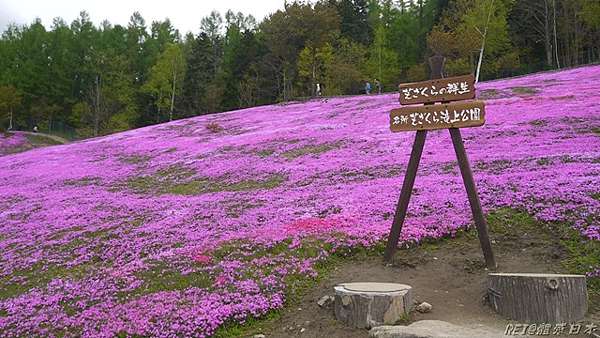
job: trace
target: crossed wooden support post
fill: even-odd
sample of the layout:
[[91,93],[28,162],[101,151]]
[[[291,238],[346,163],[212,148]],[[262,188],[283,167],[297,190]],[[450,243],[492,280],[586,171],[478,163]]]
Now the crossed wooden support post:
[[[401,192],[396,209],[384,256],[385,261],[390,261],[396,251],[411,195],[414,183],[424,146],[428,130],[443,129],[449,129],[450,134],[470,204],[487,268],[494,271],[497,267],[489,238],[487,226],[459,128],[482,126],[485,122],[485,107],[483,101],[474,101],[455,103],[449,102],[471,99],[475,98],[474,77],[470,75],[450,78],[441,78],[444,60],[437,55],[430,59],[430,66],[432,70],[432,80],[423,82],[403,84],[399,86],[400,92],[400,101],[401,105],[425,104],[421,106],[408,106],[393,110],[390,114],[390,127],[393,132],[408,131],[416,131],[415,138]],[[434,104],[439,101],[443,104]]]

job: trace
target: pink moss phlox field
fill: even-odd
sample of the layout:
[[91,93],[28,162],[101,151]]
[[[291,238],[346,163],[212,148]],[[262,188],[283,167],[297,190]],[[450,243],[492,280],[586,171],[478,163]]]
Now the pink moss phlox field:
[[11,133],[0,133],[0,156],[14,152],[19,148],[25,147],[28,145],[28,141],[26,137],[22,134],[17,132]]
[[[388,111],[399,106],[397,94],[324,99],[260,107],[187,119],[65,145],[0,157],[0,331],[5,336],[63,336],[112,337],[116,335],[165,336],[209,336],[225,323],[240,322],[283,306],[286,281],[299,276],[316,276],[316,265],[333,253],[361,246],[372,246],[387,236],[415,133],[390,133]],[[600,204],[600,65],[479,84],[478,94],[487,101],[487,124],[482,127],[461,130],[485,211],[506,207],[522,209],[543,221],[566,221],[589,240],[600,240],[599,218]],[[429,133],[402,237],[404,243],[452,235],[471,224],[471,214],[447,129]],[[592,268],[589,277],[597,276],[600,267]]]

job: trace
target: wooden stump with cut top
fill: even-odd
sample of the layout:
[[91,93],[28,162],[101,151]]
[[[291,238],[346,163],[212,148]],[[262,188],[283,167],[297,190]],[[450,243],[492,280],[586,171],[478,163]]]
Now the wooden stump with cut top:
[[411,309],[412,303],[412,288],[408,285],[393,283],[345,283],[334,287],[335,292],[334,309],[336,319],[351,327],[360,328],[369,328],[384,325],[392,325],[407,316]]
[[585,316],[588,308],[588,297],[585,276],[580,275],[523,273],[490,273],[488,277],[488,297],[491,306],[496,312],[509,319],[529,323],[567,323],[579,321]]

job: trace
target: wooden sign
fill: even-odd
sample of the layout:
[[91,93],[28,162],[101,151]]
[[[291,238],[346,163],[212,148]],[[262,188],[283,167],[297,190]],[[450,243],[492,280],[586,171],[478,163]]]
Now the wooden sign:
[[484,258],[488,269],[493,270],[497,267],[488,233],[486,220],[481,205],[459,128],[482,126],[485,122],[485,109],[483,101],[471,101],[448,103],[452,101],[468,100],[475,98],[474,76],[470,75],[448,78],[440,78],[444,73],[445,58],[437,54],[429,58],[432,80],[424,82],[403,84],[399,85],[401,105],[413,105],[395,109],[390,112],[390,128],[392,132],[411,131],[416,131],[416,134],[399,198],[397,204],[384,255],[384,259],[389,262],[396,251],[403,225],[407,214],[407,210],[424,146],[428,130],[443,129],[448,129],[450,134],[467,194],[477,231]]
[[472,127],[482,126],[485,122],[485,110],[483,101],[466,102],[404,107],[392,110],[390,114],[390,128],[392,132],[427,130]]
[[471,74],[462,76],[448,78],[444,78],[422,82],[408,83],[399,85],[400,101],[401,105],[406,105],[437,102],[466,100],[475,98],[474,76]]

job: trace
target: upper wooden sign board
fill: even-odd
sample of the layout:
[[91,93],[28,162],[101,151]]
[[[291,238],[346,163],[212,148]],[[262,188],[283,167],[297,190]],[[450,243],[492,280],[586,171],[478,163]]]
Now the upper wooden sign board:
[[390,114],[390,127],[392,132],[427,130],[454,128],[473,127],[482,126],[485,122],[485,109],[483,101],[471,101],[467,102],[414,106],[404,107],[392,110]]
[[406,105],[438,102],[466,100],[475,98],[474,76],[472,74],[468,75],[427,81],[403,84],[399,85],[400,101],[401,105]]

